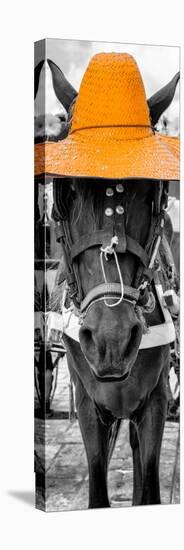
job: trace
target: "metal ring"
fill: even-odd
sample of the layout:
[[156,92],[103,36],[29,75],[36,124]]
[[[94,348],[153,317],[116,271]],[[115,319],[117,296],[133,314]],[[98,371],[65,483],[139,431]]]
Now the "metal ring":
[[124,192],[124,186],[120,183],[116,185],[116,190],[119,194],[120,193]]
[[105,211],[105,215],[108,216],[112,216],[114,212],[112,208],[106,208]]
[[106,189],[106,196],[110,197],[114,195],[114,190],[113,189],[109,187],[109,188]]
[[124,213],[124,209],[123,206],[119,205],[116,207],[116,212],[120,215],[122,215]]

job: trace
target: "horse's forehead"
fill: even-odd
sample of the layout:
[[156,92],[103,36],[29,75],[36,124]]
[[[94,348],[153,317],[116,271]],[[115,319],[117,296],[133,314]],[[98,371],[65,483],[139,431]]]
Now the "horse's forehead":
[[[152,200],[154,200],[154,182],[143,180],[133,180],[129,181],[121,180],[106,180],[100,181],[78,180],[74,180],[69,183],[71,190],[76,191],[77,188],[77,193],[71,194],[72,198],[70,212],[70,218],[79,229],[85,231],[88,226],[96,226],[102,228],[107,221],[107,215],[110,223],[114,223],[114,218],[113,214],[118,211],[118,206],[121,214],[125,210],[125,215],[126,223],[135,223],[135,218],[140,228],[145,222],[148,211],[146,207],[145,209],[146,204],[151,205]],[[144,207],[144,214],[138,222],[139,213],[142,212]],[[124,218],[118,220],[124,222]],[[112,193],[108,193],[111,189]]]
[[[81,180],[75,180],[75,183],[71,183],[71,187],[77,186],[79,196],[82,192],[86,198],[97,197],[104,194],[105,198],[106,190],[112,189],[114,194],[120,188],[124,189],[128,194],[135,193],[135,191],[138,195],[144,193],[146,194],[153,191],[154,186],[154,182],[150,180],[145,180],[141,179],[137,180],[136,179],[132,180],[102,180],[104,181],[93,180],[89,181],[84,179],[81,187]],[[118,193],[119,197],[121,195]]]

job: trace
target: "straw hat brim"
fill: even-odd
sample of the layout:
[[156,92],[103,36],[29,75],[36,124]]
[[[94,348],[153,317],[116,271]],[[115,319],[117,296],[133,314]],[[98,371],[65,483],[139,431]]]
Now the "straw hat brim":
[[86,131],[76,132],[69,134],[67,138],[60,142],[48,142],[35,145],[35,175],[49,174],[55,177],[64,176],[116,179],[136,178],[162,180],[180,180],[179,167],[179,138],[175,137],[164,136],[158,133],[152,134],[145,138],[133,140],[109,139],[109,135],[104,133],[100,140],[98,134],[98,140],[94,138],[94,133]]

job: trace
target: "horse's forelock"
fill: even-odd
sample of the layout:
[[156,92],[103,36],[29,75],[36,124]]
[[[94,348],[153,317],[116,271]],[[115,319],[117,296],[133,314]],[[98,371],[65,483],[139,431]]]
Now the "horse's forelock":
[[[71,183],[71,191],[70,195],[71,199],[70,208],[70,223],[73,224],[81,223],[85,225],[85,222],[89,224],[89,228],[90,230],[98,227],[101,222],[103,217],[104,197],[104,193],[101,186],[98,189],[98,194],[96,191],[96,187],[97,183],[96,180],[87,181],[80,179],[76,181]],[[74,189],[73,199],[72,197],[72,188]],[[103,188],[104,190],[104,183]]]

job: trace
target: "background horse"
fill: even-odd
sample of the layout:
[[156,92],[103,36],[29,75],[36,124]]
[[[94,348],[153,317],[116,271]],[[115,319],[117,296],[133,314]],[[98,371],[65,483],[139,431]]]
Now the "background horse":
[[[62,266],[61,250],[55,238],[54,224],[51,215],[53,203],[53,190],[52,180],[46,183],[45,178],[39,178],[39,185],[36,180],[35,192],[35,288],[35,381],[41,409],[43,416],[50,413],[50,406],[52,390],[56,382],[58,360],[66,353],[59,337],[61,333],[58,329],[58,320],[61,315],[60,307],[56,310],[52,297],[52,292],[55,281],[58,265]],[[68,133],[71,106],[77,93],[58,66],[49,59],[45,61],[43,59],[35,68],[34,88],[35,102],[35,144],[48,140],[62,140]],[[44,323],[44,314],[53,311],[51,331],[48,336],[49,341],[45,342]],[[56,334],[58,341],[52,341],[51,334]]]
[[36,143],[47,140],[58,140],[63,139],[67,136],[68,132],[71,107],[77,95],[77,92],[67,79],[59,67],[51,60],[47,59],[48,60],[43,60],[35,67],[34,82],[35,115],[35,141]]

